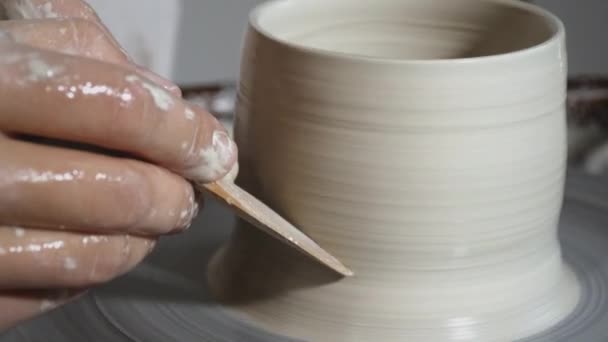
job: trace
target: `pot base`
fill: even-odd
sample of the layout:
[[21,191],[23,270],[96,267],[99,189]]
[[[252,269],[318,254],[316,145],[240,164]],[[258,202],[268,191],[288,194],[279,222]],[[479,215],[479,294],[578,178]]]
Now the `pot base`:
[[580,297],[580,288],[577,278],[567,265],[562,263],[559,253],[534,269],[526,270],[516,279],[485,279],[469,280],[468,285],[456,276],[453,283],[414,278],[400,286],[371,279],[340,279],[303,257],[245,227],[240,227],[230,242],[218,251],[210,263],[208,277],[211,293],[245,321],[275,334],[311,341],[458,341],[466,340],[507,341],[523,339],[544,331],[556,325],[574,311]]

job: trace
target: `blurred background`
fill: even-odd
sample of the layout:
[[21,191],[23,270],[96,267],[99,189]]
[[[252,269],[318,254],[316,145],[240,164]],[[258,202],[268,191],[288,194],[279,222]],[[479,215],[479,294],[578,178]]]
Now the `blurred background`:
[[250,9],[263,1],[259,0],[131,0],[123,1],[89,0],[90,4],[95,8],[111,30],[135,60],[182,85],[189,85],[233,81],[237,77],[241,41]]

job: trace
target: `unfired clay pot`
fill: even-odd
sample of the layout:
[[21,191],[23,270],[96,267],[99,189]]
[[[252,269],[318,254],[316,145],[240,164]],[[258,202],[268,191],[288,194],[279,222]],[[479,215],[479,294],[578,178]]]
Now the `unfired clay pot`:
[[556,17],[531,5],[516,1],[486,0],[285,0],[267,2],[253,11],[244,51],[235,133],[240,152],[239,183],[298,226],[355,271],[355,278],[343,279],[263,233],[239,223],[230,241],[212,258],[209,279],[214,294],[250,322],[278,334],[311,341],[508,341],[527,337],[544,330],[566,317],[576,305],[580,294],[576,278],[562,260],[556,229],[561,206],[566,154],[565,114],[566,58],[563,26]]

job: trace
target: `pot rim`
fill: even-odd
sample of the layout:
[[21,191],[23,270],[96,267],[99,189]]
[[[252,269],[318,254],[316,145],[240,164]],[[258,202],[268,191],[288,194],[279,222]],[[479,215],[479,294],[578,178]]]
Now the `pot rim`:
[[[517,0],[482,0],[499,5],[513,7],[524,10],[542,19],[551,28],[552,35],[538,44],[518,50],[484,56],[449,58],[425,59],[412,59],[388,57],[375,57],[335,51],[321,48],[311,47],[303,44],[295,43],[286,39],[279,37],[260,22],[262,17],[265,13],[290,5],[302,3],[295,0],[269,0],[253,8],[249,15],[249,27],[266,39],[297,52],[315,57],[339,59],[344,62],[361,62],[379,64],[387,64],[416,66],[431,65],[441,65],[452,64],[456,65],[476,63],[491,63],[502,62],[514,59],[529,57],[534,54],[541,53],[560,45],[565,39],[565,28],[561,19],[549,11],[533,4]],[[327,5],[327,0],[306,0],[306,4],[316,3],[320,6]],[[348,2],[353,0],[332,0],[337,1]]]

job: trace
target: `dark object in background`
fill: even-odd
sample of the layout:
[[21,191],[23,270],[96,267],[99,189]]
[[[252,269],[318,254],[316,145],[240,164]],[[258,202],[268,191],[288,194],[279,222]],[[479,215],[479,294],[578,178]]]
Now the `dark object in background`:
[[603,129],[608,130],[608,76],[586,75],[571,78],[568,82],[568,96],[567,105],[570,122],[577,125],[598,125]]
[[578,166],[588,173],[597,175],[607,173],[608,169],[608,76],[600,75],[583,75],[569,78],[567,103],[568,117],[568,157],[571,165]]

